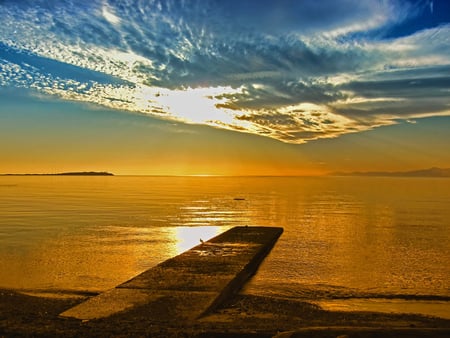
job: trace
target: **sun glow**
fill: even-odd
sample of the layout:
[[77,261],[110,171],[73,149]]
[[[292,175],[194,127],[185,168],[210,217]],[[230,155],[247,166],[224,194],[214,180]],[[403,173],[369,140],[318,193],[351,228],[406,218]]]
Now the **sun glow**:
[[189,88],[185,90],[169,91],[159,97],[159,103],[166,107],[167,111],[175,113],[178,117],[186,122],[201,123],[206,123],[216,121],[228,123],[232,123],[232,117],[228,115],[225,111],[217,108],[216,105],[223,102],[223,100],[217,98],[218,95],[230,92],[230,88]]
[[225,94],[232,94],[240,91],[229,87],[215,87],[191,88],[176,90],[170,90],[165,88],[149,87],[144,85],[137,88],[132,95],[136,110],[158,115],[162,117],[178,120],[187,123],[215,125],[235,125],[239,122],[235,118],[237,112],[217,106],[226,103],[226,99],[222,97]]

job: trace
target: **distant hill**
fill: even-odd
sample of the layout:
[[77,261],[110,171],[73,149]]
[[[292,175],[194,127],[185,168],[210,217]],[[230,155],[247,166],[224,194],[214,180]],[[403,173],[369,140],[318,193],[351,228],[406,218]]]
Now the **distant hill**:
[[384,177],[450,177],[450,168],[441,168],[433,167],[433,168],[417,170],[412,171],[392,172],[374,171],[376,172],[336,172],[328,174],[331,176],[372,176],[377,177],[375,176]]
[[107,172],[103,172],[87,171],[85,172],[73,172],[53,173],[49,173],[45,174],[41,173],[21,174],[0,174],[0,176],[114,176],[114,174]]
[[71,172],[59,173],[55,175],[72,176],[114,176],[114,174],[107,172],[98,172],[91,171],[87,172]]

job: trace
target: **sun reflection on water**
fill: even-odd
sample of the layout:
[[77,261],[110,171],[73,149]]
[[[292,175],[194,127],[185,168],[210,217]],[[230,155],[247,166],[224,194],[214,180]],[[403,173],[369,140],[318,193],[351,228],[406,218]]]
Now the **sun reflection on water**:
[[201,226],[199,227],[175,227],[171,228],[171,236],[175,239],[173,249],[173,256],[177,255],[197,245],[201,244],[201,241],[205,241],[210,239],[216,236],[225,230],[226,227],[218,226]]

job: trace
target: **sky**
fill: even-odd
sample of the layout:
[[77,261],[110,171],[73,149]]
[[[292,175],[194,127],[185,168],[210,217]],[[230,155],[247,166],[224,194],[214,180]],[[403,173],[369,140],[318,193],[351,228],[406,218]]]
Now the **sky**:
[[135,175],[310,175],[338,171],[408,170],[432,167],[450,167],[450,2],[445,0],[302,0],[121,0],[0,0],[0,173],[25,173],[93,170]]

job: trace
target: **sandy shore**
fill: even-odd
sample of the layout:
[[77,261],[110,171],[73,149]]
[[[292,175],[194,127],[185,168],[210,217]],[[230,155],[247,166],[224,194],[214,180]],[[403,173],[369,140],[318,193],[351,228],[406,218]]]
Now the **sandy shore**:
[[336,337],[340,336],[357,337],[450,337],[450,320],[415,315],[395,314],[332,312],[324,311],[312,304],[286,299],[281,299],[244,295],[237,295],[213,313],[198,320],[174,323],[169,318],[156,321],[152,320],[152,313],[158,309],[141,306],[127,312],[117,314],[108,318],[88,321],[82,321],[58,317],[59,313],[85,300],[88,297],[66,298],[54,298],[30,296],[10,290],[0,290],[0,337],[116,337],[272,337],[277,335],[283,337]]

